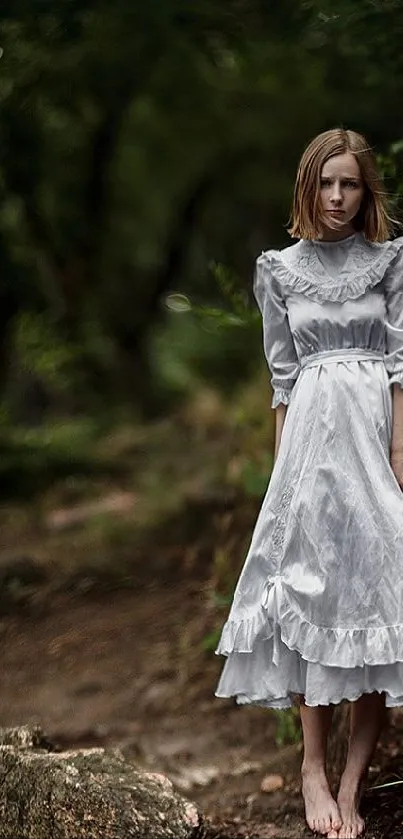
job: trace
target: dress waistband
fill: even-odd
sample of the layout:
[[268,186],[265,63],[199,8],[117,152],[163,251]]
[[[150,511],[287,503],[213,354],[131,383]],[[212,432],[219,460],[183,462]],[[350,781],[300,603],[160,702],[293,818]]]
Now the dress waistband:
[[364,361],[379,361],[384,362],[384,353],[368,349],[350,348],[339,349],[320,352],[312,354],[303,358],[300,365],[302,369],[318,366],[322,364],[328,364],[341,362]]

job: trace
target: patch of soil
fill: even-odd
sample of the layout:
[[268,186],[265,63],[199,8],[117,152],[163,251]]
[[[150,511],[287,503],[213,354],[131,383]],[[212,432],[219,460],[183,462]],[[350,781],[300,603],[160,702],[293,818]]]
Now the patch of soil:
[[[299,791],[298,773],[301,756],[298,744],[279,748],[275,744],[276,715],[261,709],[239,708],[230,702],[215,699],[213,694],[223,661],[203,650],[203,640],[214,625],[208,605],[208,591],[204,582],[184,580],[180,583],[144,586],[141,591],[114,592],[94,598],[60,594],[36,617],[6,615],[1,621],[0,722],[2,726],[36,723],[61,747],[99,745],[120,747],[128,757],[144,767],[167,773],[182,793],[196,802],[209,818],[212,836],[251,839],[295,839],[313,835],[305,827]],[[393,793],[375,793],[366,805],[370,820],[367,837],[395,839],[403,834],[401,818]],[[396,763],[388,777],[403,777],[399,753],[403,737],[401,719],[398,714],[375,759],[381,767],[393,758]],[[282,788],[269,794],[260,791],[261,780],[269,773],[280,774],[284,781]]]

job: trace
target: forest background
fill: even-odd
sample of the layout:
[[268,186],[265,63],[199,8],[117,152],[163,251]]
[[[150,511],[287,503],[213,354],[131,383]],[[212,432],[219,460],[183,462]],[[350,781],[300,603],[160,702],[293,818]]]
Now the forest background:
[[[251,294],[254,259],[264,248],[284,245],[296,167],[303,147],[316,133],[339,124],[365,133],[376,150],[387,188],[396,202],[402,190],[403,132],[403,4],[397,0],[271,0],[229,0],[225,2],[170,0],[91,2],[87,0],[3,0],[1,13],[0,108],[0,495],[30,501],[53,486],[60,491],[57,499],[79,502],[97,495],[93,479],[119,474],[126,490],[136,494],[136,512],[132,518],[131,547],[155,537],[155,524],[168,535],[172,516],[187,523],[186,504],[189,499],[248,497],[261,499],[270,472],[273,435],[268,373],[263,359],[260,318]],[[240,539],[231,560],[238,570],[246,543]],[[120,530],[108,520],[100,529]]]
[[[79,595],[93,589],[148,591],[149,579],[203,581],[196,649],[210,658],[271,469],[273,434],[269,380],[262,349],[260,317],[252,296],[253,264],[262,249],[288,244],[287,224],[296,169],[302,149],[316,133],[338,125],[364,132],[373,146],[397,211],[403,188],[403,4],[397,0],[151,0],[97,0],[2,0],[0,15],[0,429],[1,560],[4,608],[16,609],[30,598],[33,590],[18,557],[25,555],[56,592],[67,588]],[[181,657],[194,644],[182,636]]]

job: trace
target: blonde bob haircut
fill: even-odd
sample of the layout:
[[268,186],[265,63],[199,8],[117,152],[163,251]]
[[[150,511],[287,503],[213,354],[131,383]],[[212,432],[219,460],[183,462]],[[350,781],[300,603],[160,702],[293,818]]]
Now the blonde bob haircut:
[[384,186],[378,172],[375,157],[365,138],[354,131],[336,128],[324,132],[315,137],[305,150],[299,164],[295,186],[289,232],[292,237],[303,239],[317,239],[320,235],[321,226],[320,207],[320,182],[323,165],[331,157],[349,152],[354,155],[359,166],[364,188],[364,197],[360,208],[353,222],[355,229],[362,232],[367,240],[373,242],[383,242],[390,238],[394,223],[388,211],[388,201]]

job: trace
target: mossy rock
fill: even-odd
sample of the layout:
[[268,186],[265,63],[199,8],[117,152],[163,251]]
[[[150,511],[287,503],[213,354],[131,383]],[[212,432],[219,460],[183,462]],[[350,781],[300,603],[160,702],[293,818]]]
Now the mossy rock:
[[170,781],[162,775],[141,771],[125,760],[118,751],[108,752],[101,748],[61,752],[51,751],[52,746],[38,728],[21,727],[16,729],[0,729],[0,839],[82,839],[186,839],[194,839],[201,834],[201,819],[195,806],[175,792]]

